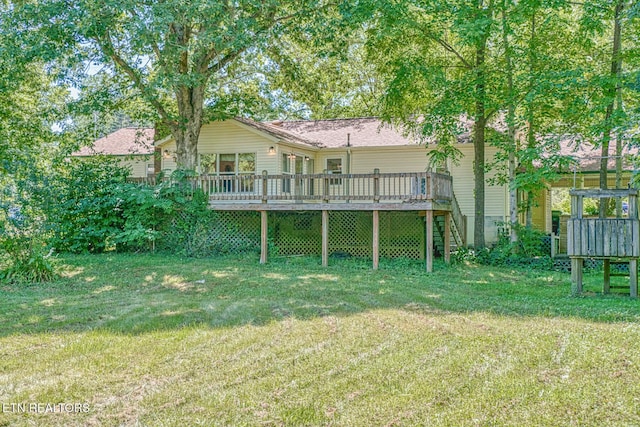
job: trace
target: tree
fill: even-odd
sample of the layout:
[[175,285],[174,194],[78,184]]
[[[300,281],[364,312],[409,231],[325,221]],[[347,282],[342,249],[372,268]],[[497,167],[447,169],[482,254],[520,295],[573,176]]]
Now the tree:
[[70,65],[77,65],[79,59],[85,66],[84,74],[99,71],[124,79],[151,106],[159,121],[168,128],[175,139],[178,166],[185,169],[194,169],[197,163],[197,143],[203,122],[230,117],[239,114],[233,108],[235,101],[242,96],[237,87],[249,77],[260,79],[255,60],[288,29],[305,21],[319,25],[318,15],[328,7],[320,1],[264,0],[219,1],[203,0],[187,2],[180,0],[157,1],[111,0],[44,0],[46,1],[17,3],[5,13],[14,22],[21,22],[14,31],[32,34],[26,39],[39,42],[24,49],[38,56],[45,55],[41,49],[34,53],[33,46],[47,45],[55,48],[59,61],[64,52]]
[[383,117],[420,131],[423,135],[436,137],[440,148],[447,156],[455,153],[452,144],[461,132],[460,119],[466,116],[473,119],[475,202],[474,245],[479,248],[485,245],[484,221],[485,203],[485,147],[488,125],[498,112],[497,93],[494,89],[496,71],[495,55],[488,44],[498,24],[497,4],[492,0],[423,2],[419,0],[399,3],[383,1],[376,2],[378,10],[368,31],[370,59],[378,65],[380,74],[384,76],[387,89],[384,99]]
[[364,47],[365,39],[362,28],[357,21],[347,22],[342,21],[339,32],[324,37],[317,37],[310,44],[306,33],[293,32],[281,37],[278,44],[269,55],[276,59],[278,71],[269,73],[268,77],[272,82],[272,86],[280,89],[297,104],[287,113],[295,118],[305,118],[318,119],[378,116],[380,112],[379,100],[383,95],[380,81],[374,65],[367,59]]

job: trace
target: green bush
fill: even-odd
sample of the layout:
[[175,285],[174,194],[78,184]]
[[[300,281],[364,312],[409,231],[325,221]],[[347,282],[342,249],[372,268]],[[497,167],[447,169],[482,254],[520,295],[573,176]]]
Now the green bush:
[[45,241],[45,235],[37,219],[33,218],[28,209],[24,209],[14,201],[8,202],[4,198],[0,211],[0,266],[0,282],[42,282],[49,281],[58,277],[52,255],[53,251],[48,248]]
[[49,212],[49,222],[53,233],[52,244],[60,251],[95,253],[112,250],[123,252],[159,251],[194,257],[253,251],[259,238],[248,233],[240,221],[228,221],[226,216],[208,209],[208,196],[194,185],[194,173],[189,171],[175,171],[171,176],[161,178],[156,186],[136,185],[125,182],[129,171],[115,165],[107,159],[96,159],[72,162],[58,178],[56,185],[56,202]]
[[58,276],[52,255],[53,251],[47,249],[45,242],[40,238],[33,236],[22,235],[24,236],[3,236],[0,240],[0,250],[5,256],[7,266],[0,271],[0,281],[7,282],[30,282],[30,283],[51,281]]
[[125,220],[123,213],[124,198],[133,186],[125,181],[130,171],[114,163],[112,159],[100,157],[85,159],[72,159],[55,177],[51,197],[54,201],[47,210],[48,222],[53,233],[51,243],[57,250],[78,253],[99,253],[113,248],[119,235],[124,228]]
[[452,253],[452,262],[456,263],[473,262],[484,265],[507,266],[526,266],[538,268],[549,269],[553,269],[553,261],[547,252],[544,244],[545,234],[536,230],[517,225],[518,242],[512,243],[508,235],[503,235],[499,236],[498,240],[491,248],[483,248],[478,250],[467,248],[461,248]]

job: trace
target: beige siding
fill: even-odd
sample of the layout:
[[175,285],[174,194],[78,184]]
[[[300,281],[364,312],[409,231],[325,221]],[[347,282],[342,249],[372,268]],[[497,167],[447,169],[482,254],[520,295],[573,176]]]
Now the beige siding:
[[[428,149],[423,146],[408,147],[404,146],[363,149],[351,149],[351,173],[372,173],[376,167],[382,173],[401,172],[421,172],[427,170],[429,159],[427,155]],[[467,242],[473,242],[474,224],[474,186],[473,163],[474,153],[472,144],[462,144],[457,147],[463,154],[458,165],[450,164],[450,170],[453,180],[454,192],[463,214],[467,216]],[[508,215],[508,191],[506,186],[496,186],[485,184],[485,236],[487,244],[493,242],[497,239],[498,223],[506,220]],[[316,156],[316,167],[320,173],[326,166],[326,158],[342,158],[346,164],[347,152],[345,148],[340,150],[321,150]],[[486,156],[487,162],[491,162],[496,152],[496,147],[487,147]],[[495,172],[488,172],[486,178],[494,176]]]
[[408,147],[404,146],[393,149],[372,150],[362,151],[353,151],[351,157],[352,173],[372,173],[377,167],[382,173],[405,172],[422,172],[426,171],[428,164],[427,151],[424,146]]
[[[474,183],[473,163],[474,157],[473,144],[461,144],[456,147],[462,152],[463,156],[459,161],[459,165],[452,165],[450,169],[453,179],[454,192],[463,214],[467,215],[467,241],[473,243],[475,214]],[[499,222],[507,220],[509,211],[508,202],[508,189],[504,186],[495,186],[485,183],[485,239],[487,244],[497,241]],[[493,147],[487,147],[485,155],[487,164],[492,161],[497,149]],[[496,173],[492,171],[486,174],[485,178],[489,179]]]
[[118,163],[122,166],[129,167],[131,170],[131,177],[139,178],[147,176],[147,165],[149,164],[153,165],[153,156],[137,156],[134,158],[120,158]]
[[[175,161],[174,154],[176,149],[176,145],[174,141],[171,141],[162,145],[161,170],[165,172],[175,170],[177,166]],[[167,156],[165,153],[167,150],[169,153]]]
[[532,208],[532,224],[535,229],[542,231],[546,233],[551,233],[552,229],[551,206],[551,191],[543,188],[537,196],[535,204]]
[[[233,121],[208,123],[202,127],[198,147],[199,154],[210,153],[224,154],[229,153],[256,153],[256,173],[260,174],[264,169],[273,174],[279,171],[279,147],[276,142]],[[168,150],[171,154],[170,158],[162,157],[162,170],[176,170],[176,165],[173,155],[175,151],[175,141],[170,141],[162,145],[162,150]],[[277,150],[275,154],[269,154],[269,147],[273,147]]]
[[266,137],[259,134],[233,121],[227,121],[223,122],[214,122],[203,126],[201,131],[198,149],[199,153],[215,153],[219,154],[232,153],[256,153],[256,173],[260,174],[264,169],[273,174],[277,167],[278,154],[269,154],[269,147],[273,146],[275,149],[277,144]]

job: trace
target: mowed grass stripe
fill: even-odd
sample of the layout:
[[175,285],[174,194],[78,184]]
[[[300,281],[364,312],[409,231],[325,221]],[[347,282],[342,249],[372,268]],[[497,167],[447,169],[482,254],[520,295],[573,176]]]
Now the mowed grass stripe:
[[[95,257],[65,257],[68,277],[49,285],[3,287],[0,351],[0,402],[89,402],[92,410],[86,414],[30,414],[0,413],[0,425],[541,425],[639,425],[640,368],[638,302],[622,296],[571,298],[567,275],[478,267],[440,268],[432,276],[422,272],[418,263],[392,263],[376,273],[357,260],[345,260],[323,270],[314,259],[281,259],[260,267],[251,259],[182,260],[159,256],[99,256]],[[598,290],[597,276],[588,277],[590,292]]]

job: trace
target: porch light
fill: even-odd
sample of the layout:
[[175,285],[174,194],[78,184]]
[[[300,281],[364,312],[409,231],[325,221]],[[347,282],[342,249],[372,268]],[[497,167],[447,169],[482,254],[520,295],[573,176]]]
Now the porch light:
[[276,153],[275,147],[274,146],[270,146],[268,150],[268,154],[270,154],[271,155]]
[[296,157],[296,155],[292,153],[293,154],[291,154],[287,157],[290,159],[295,159]]
[[163,157],[166,159],[170,158],[171,153],[170,152],[168,149],[165,149],[163,152]]
[[304,159],[305,162],[310,160],[311,159],[307,156],[305,156]]

